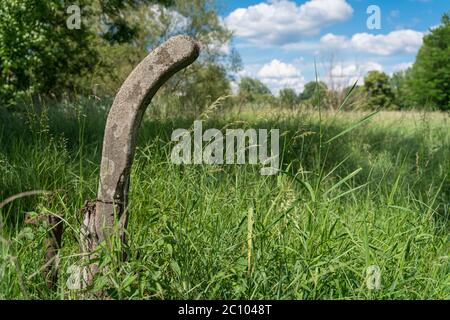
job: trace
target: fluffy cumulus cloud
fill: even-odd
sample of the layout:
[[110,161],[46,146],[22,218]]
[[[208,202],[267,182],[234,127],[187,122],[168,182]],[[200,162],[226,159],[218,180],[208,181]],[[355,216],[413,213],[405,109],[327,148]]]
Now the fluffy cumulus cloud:
[[340,36],[329,33],[325,35],[320,39],[320,43],[325,47],[332,48],[349,49],[355,49],[359,51],[385,56],[389,56],[397,54],[416,54],[422,44],[424,33],[412,30],[397,30],[384,35],[382,34],[376,35],[365,33],[358,33],[353,35],[350,39],[344,36]]
[[255,44],[262,45],[283,45],[300,41],[306,36],[316,35],[322,27],[347,20],[352,16],[353,10],[346,0],[310,0],[303,4],[299,5],[292,1],[282,0],[273,0],[267,3],[261,3],[244,8],[237,9],[230,13],[225,19],[226,25],[233,31],[236,36],[244,38]]
[[276,59],[275,59],[270,62],[271,63],[266,64],[262,67],[258,73],[259,78],[272,78],[289,77],[293,77],[297,76],[298,72],[298,71],[294,65],[284,63]]
[[351,42],[356,49],[382,55],[391,55],[401,53],[415,54],[421,46],[422,44],[423,33],[412,30],[397,30],[399,31],[394,31],[386,35],[374,35],[366,33],[355,34],[352,38]]
[[[238,75],[238,79],[247,76],[258,79],[269,87],[273,94],[277,96],[280,90],[286,88],[292,88],[298,93],[302,92],[306,83],[313,79],[306,80],[301,71],[301,66],[305,66],[303,60],[297,60],[290,63],[283,62],[277,59],[274,59],[268,63],[260,65],[261,64],[247,65]],[[331,66],[325,66],[324,72],[320,72],[319,79],[325,82],[329,88],[338,90],[353,85],[357,80],[359,85],[363,85],[364,79],[368,72],[373,70],[384,71],[383,65],[373,61],[357,62],[344,61]],[[238,92],[238,81],[232,84],[234,94]]]
[[303,91],[305,80],[298,67],[293,64],[284,63],[274,58],[270,63],[264,64],[256,74],[257,78],[267,85],[276,96],[282,88],[291,88],[298,92]]
[[345,36],[336,35],[331,33],[329,33],[325,35],[320,39],[320,43],[326,47],[333,48],[347,48],[351,46],[351,41]]
[[383,71],[383,67],[378,63],[371,61],[361,63],[353,63],[347,62],[339,64],[333,66],[328,74],[322,79],[330,88],[337,89],[341,89],[345,87],[353,85],[357,81],[359,86],[364,83],[364,76],[370,71],[376,70],[377,71]]
[[306,82],[303,76],[298,76],[300,77],[282,78],[267,78],[261,79],[262,82],[267,85],[275,96],[278,96],[280,90],[286,88],[292,88],[298,93],[302,92],[304,88],[304,86]]

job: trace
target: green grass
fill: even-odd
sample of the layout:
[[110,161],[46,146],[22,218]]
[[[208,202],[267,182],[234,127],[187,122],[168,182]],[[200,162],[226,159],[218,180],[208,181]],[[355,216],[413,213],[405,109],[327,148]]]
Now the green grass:
[[[383,112],[356,126],[365,115],[356,113],[306,112],[283,112],[268,108],[255,112],[248,108],[240,113],[218,111],[207,120],[203,127],[279,128],[281,133],[282,174],[261,177],[258,166],[245,165],[203,166],[177,166],[170,163],[170,135],[175,128],[190,128],[194,119],[145,119],[140,131],[139,144],[132,172],[129,238],[127,247],[128,261],[120,262],[121,245],[116,243],[101,255],[100,264],[108,270],[98,276],[90,292],[67,290],[68,267],[81,263],[78,239],[81,220],[80,210],[87,199],[95,199],[97,187],[106,102],[83,100],[76,104],[32,109],[22,118],[1,114],[0,141],[0,200],[23,191],[34,190],[55,191],[52,195],[21,198],[0,209],[0,299],[59,299],[91,297],[90,293],[100,289],[107,291],[110,297],[126,299],[450,299],[449,224],[450,186],[450,120],[447,114]],[[44,228],[23,226],[24,212],[65,214],[65,230],[60,260],[60,277],[56,290],[50,291],[40,270],[44,263]],[[369,290],[366,285],[366,269],[375,264],[381,269],[381,289]]]

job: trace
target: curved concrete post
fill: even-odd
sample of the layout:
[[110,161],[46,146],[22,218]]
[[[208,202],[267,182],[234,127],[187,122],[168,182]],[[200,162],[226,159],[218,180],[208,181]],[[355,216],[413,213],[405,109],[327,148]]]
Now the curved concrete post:
[[81,235],[82,246],[84,252],[92,252],[98,244],[107,238],[118,219],[121,224],[121,232],[126,228],[127,220],[128,193],[130,181],[130,173],[135,151],[137,134],[144,113],[152,98],[160,87],[174,74],[194,62],[199,55],[200,49],[196,41],[186,36],[175,36],[150,53],[131,73],[123,84],[115,98],[107,119],[103,143],[103,148],[100,172],[100,179],[97,199],[95,204],[86,205],[84,211],[85,215]]

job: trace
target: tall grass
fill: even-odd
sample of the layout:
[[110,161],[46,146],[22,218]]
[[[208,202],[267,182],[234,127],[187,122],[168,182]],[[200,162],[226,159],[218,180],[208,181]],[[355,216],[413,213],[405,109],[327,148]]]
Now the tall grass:
[[[382,112],[361,123],[366,114],[320,112],[301,112],[245,108],[237,115],[232,111],[222,111],[208,116],[203,127],[279,128],[281,134],[282,172],[275,176],[261,176],[258,166],[247,165],[199,166],[178,166],[170,163],[170,135],[175,128],[191,128],[194,118],[144,119],[131,178],[129,240],[123,249],[118,241],[102,253],[99,264],[108,270],[98,276],[91,291],[69,290],[66,284],[70,266],[82,264],[79,247],[80,209],[86,199],[95,199],[100,159],[101,143],[107,102],[84,100],[78,103],[32,108],[21,118],[2,115],[0,133],[0,200],[26,190],[48,190],[52,194],[20,198],[0,209],[0,299],[58,299],[90,297],[89,292],[105,290],[110,297],[124,299],[356,299],[383,299],[450,298],[449,229],[450,177],[450,141],[449,118],[446,114]],[[26,227],[22,221],[25,212],[64,214],[65,230],[59,264],[60,276],[56,290],[49,290],[43,277],[45,227]],[[374,264],[381,270],[381,288],[376,290],[367,289],[366,272]],[[128,251],[128,261],[121,262],[121,249]]]

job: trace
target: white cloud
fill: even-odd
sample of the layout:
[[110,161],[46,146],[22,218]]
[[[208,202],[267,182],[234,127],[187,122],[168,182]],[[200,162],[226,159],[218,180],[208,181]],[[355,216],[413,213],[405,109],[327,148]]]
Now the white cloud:
[[300,41],[303,37],[317,34],[322,27],[347,20],[352,16],[353,10],[351,6],[344,0],[311,0],[301,5],[297,5],[295,2],[284,0],[274,0],[268,3],[261,3],[245,8],[239,8],[230,13],[225,19],[225,23],[234,33],[237,36],[248,39],[252,43],[260,45],[283,45]]
[[346,36],[341,36],[330,33],[329,33],[325,35],[320,39],[320,43],[326,47],[339,48],[344,49],[342,48],[347,48],[351,46],[351,44],[349,40]]
[[271,62],[264,65],[261,68],[257,73],[257,78],[261,80],[265,84],[269,87],[276,96],[280,90],[284,88],[291,88],[298,92],[303,91],[305,80],[301,72],[295,65],[282,62],[274,58]]
[[[277,96],[282,88],[292,88],[298,93],[302,92],[306,83],[313,79],[306,80],[301,71],[301,68],[306,67],[303,60],[299,59],[291,63],[286,63],[276,59],[262,65],[258,64],[247,65],[244,70],[239,72],[238,79],[246,76],[258,79],[269,87],[273,94]],[[368,72],[373,70],[384,71],[383,66],[377,62],[373,61],[361,62],[356,62],[344,61],[340,63],[336,63],[330,67],[324,65],[323,73],[319,71],[321,75],[320,80],[325,82],[329,88],[339,90],[352,85],[358,80],[358,85],[364,85],[364,78]],[[233,92],[237,92],[237,83],[232,85],[235,87]]]
[[302,92],[304,88],[304,86],[306,82],[303,76],[298,76],[300,77],[282,78],[264,78],[260,80],[269,87],[274,95],[278,96],[280,90],[286,88],[292,88],[298,93]]
[[[259,80],[268,86],[274,95],[278,95],[280,90],[286,88],[293,88],[298,94],[304,90],[304,85],[308,82],[303,75],[301,71],[302,66],[306,67],[302,59],[298,59],[291,63],[286,63],[276,59],[262,65],[258,64],[247,65],[243,71],[239,71],[238,78],[248,76]],[[326,70],[320,78],[330,88],[338,90],[353,85],[357,80],[359,85],[363,85],[364,81],[364,76],[371,70],[384,71],[383,65],[373,61],[361,62],[363,63],[345,61],[340,63],[335,63],[332,67],[324,66]]]
[[350,39],[344,36],[340,36],[329,33],[323,36],[320,40],[321,44],[326,47],[341,48],[351,48],[360,51],[385,56],[389,56],[402,53],[411,54],[416,54],[422,44],[424,33],[412,30],[407,29],[401,30],[393,31],[385,35],[380,34],[376,35],[365,33],[357,33]]
[[275,59],[270,62],[271,63],[266,64],[262,67],[258,73],[259,78],[274,78],[289,77],[293,77],[297,75],[298,71],[294,65],[284,63],[276,59]]
[[300,58],[291,63],[286,63],[279,60],[275,59],[265,64],[252,64],[246,65],[244,69],[237,74],[238,78],[247,77],[245,76],[255,78],[267,85],[274,95],[278,95],[279,91],[284,88],[292,88],[298,93],[303,91],[306,82],[300,70],[300,66],[304,64],[303,58]]
[[229,41],[225,43],[221,43],[219,40],[215,39],[213,39],[206,48],[209,52],[221,55],[229,55],[231,52],[231,44]]
[[381,55],[392,55],[398,53],[416,54],[422,44],[423,33],[412,30],[397,30],[399,31],[394,31],[386,35],[373,35],[365,33],[357,34],[353,36],[351,41],[353,46],[358,50],[365,51]]
[[364,83],[364,76],[370,71],[376,70],[377,71],[383,71],[383,67],[378,62],[369,61],[362,64],[346,62],[337,64],[331,68],[331,71],[322,79],[330,88],[335,89],[341,89],[345,87],[353,85],[357,81],[359,86]]

